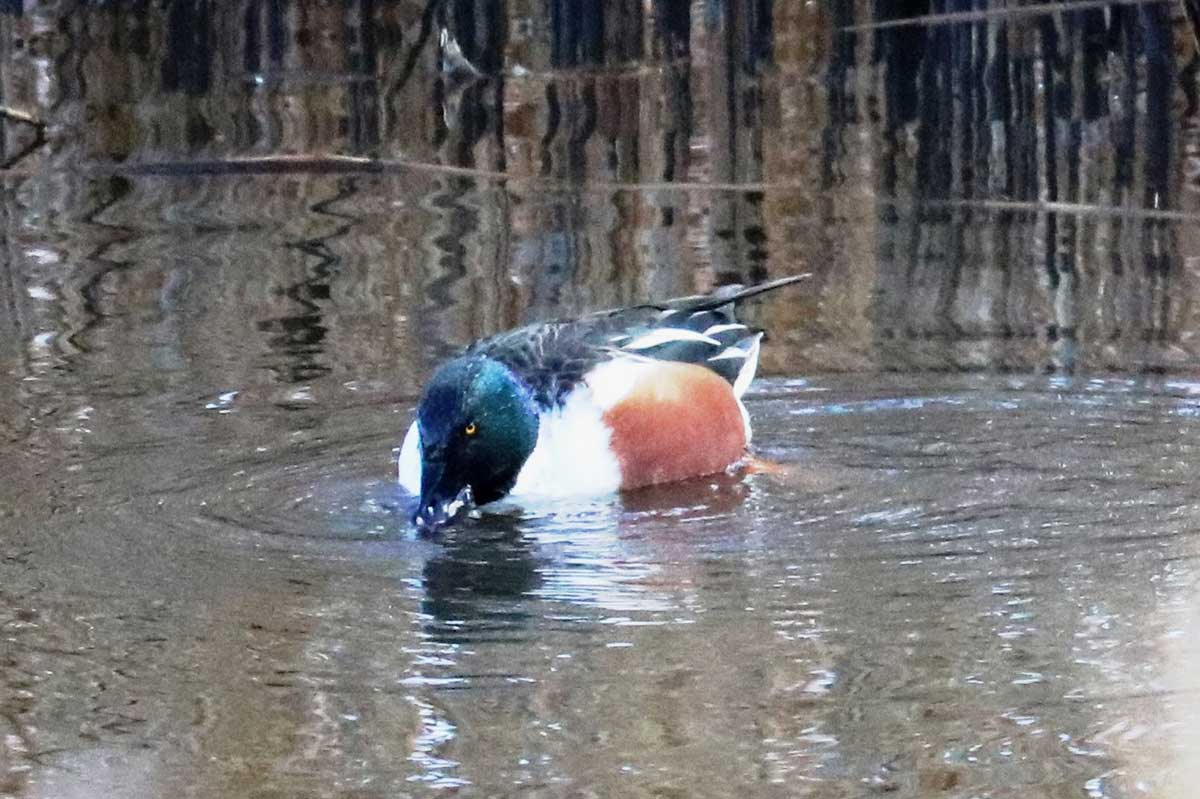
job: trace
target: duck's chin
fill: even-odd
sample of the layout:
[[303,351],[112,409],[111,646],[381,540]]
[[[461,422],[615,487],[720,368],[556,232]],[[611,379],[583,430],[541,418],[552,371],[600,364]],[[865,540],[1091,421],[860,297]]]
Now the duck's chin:
[[452,499],[444,501],[422,499],[421,504],[413,518],[413,523],[422,533],[430,533],[446,525],[459,516],[475,508],[471,487],[469,485],[462,488]]

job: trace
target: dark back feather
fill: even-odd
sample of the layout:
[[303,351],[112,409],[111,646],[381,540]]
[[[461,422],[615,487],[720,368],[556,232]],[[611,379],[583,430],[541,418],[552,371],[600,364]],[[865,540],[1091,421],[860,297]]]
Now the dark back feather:
[[[730,383],[734,383],[760,332],[738,323],[733,315],[736,303],[809,277],[803,273],[750,287],[726,286],[709,295],[698,295],[592,313],[579,319],[531,324],[478,341],[466,351],[470,354],[481,354],[505,364],[531,388],[538,403],[544,407],[561,404],[588,371],[601,362],[623,355],[699,364],[713,370]],[[655,331],[665,331],[650,338],[645,337]]]

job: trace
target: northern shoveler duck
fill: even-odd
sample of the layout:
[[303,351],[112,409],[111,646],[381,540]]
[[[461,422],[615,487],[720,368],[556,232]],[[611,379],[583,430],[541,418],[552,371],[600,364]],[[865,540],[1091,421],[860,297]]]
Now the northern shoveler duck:
[[749,416],[740,399],[755,375],[762,333],[734,320],[735,303],[808,277],[798,274],[750,287],[728,286],[708,294],[593,313],[576,320],[532,324],[476,342],[434,373],[418,405],[417,417],[406,434],[398,460],[400,484],[421,499],[412,521],[419,528],[431,529],[443,524],[464,508],[516,495],[597,495],[720,472],[743,459],[751,436]]

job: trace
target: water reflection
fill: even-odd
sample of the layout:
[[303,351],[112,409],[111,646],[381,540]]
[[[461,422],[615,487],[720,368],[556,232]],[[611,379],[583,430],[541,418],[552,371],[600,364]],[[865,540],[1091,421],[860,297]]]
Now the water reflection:
[[[145,262],[119,255],[165,207],[174,224],[249,207],[268,212],[242,224],[304,219],[306,229],[272,244],[298,248],[281,296],[292,304],[256,321],[283,357],[281,376],[301,383],[334,367],[323,355],[341,320],[329,318],[357,250],[374,284],[395,275],[420,290],[404,299],[402,315],[440,325],[436,341],[454,343],[527,319],[721,282],[806,270],[818,273],[813,297],[769,312],[784,335],[774,358],[790,367],[1080,367],[1178,369],[1190,363],[1191,223],[1196,217],[1191,164],[1196,17],[1192,5],[1150,1],[1011,8],[993,3],[776,4],[725,1],[702,9],[667,2],[634,7],[597,4],[529,19],[495,4],[432,3],[422,8],[247,3],[231,14],[180,4],[134,11],[118,5],[0,15],[9,78],[0,125],[10,219],[28,219],[51,199],[87,231],[52,225],[69,239],[85,316],[95,315],[101,292],[126,292]],[[223,171],[238,163],[251,171],[300,172],[274,200],[223,180],[192,186],[196,171]],[[87,180],[78,169],[175,177],[132,185],[124,178]],[[373,316],[389,310],[382,297],[357,294]],[[360,174],[340,179],[304,173],[331,169]],[[396,179],[376,183],[379,170],[398,170]]]
[[424,594],[423,611],[431,617],[429,632],[440,640],[482,641],[514,632],[519,633],[529,620],[529,613],[523,608],[523,600],[541,585],[544,563],[539,563],[530,543],[502,520],[477,523],[446,536],[438,553],[425,564],[422,575]]

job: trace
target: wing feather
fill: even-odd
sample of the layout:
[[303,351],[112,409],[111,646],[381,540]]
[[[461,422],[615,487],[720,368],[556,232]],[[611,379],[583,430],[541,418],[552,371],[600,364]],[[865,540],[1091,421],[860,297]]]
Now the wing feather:
[[597,312],[576,320],[530,324],[477,342],[467,352],[482,354],[504,363],[528,385],[541,407],[559,406],[592,368],[621,354],[705,366],[734,386],[735,394],[740,397],[755,376],[761,332],[739,322],[734,315],[735,303],[803,279],[809,275],[795,275],[749,287],[725,286],[713,293]]

